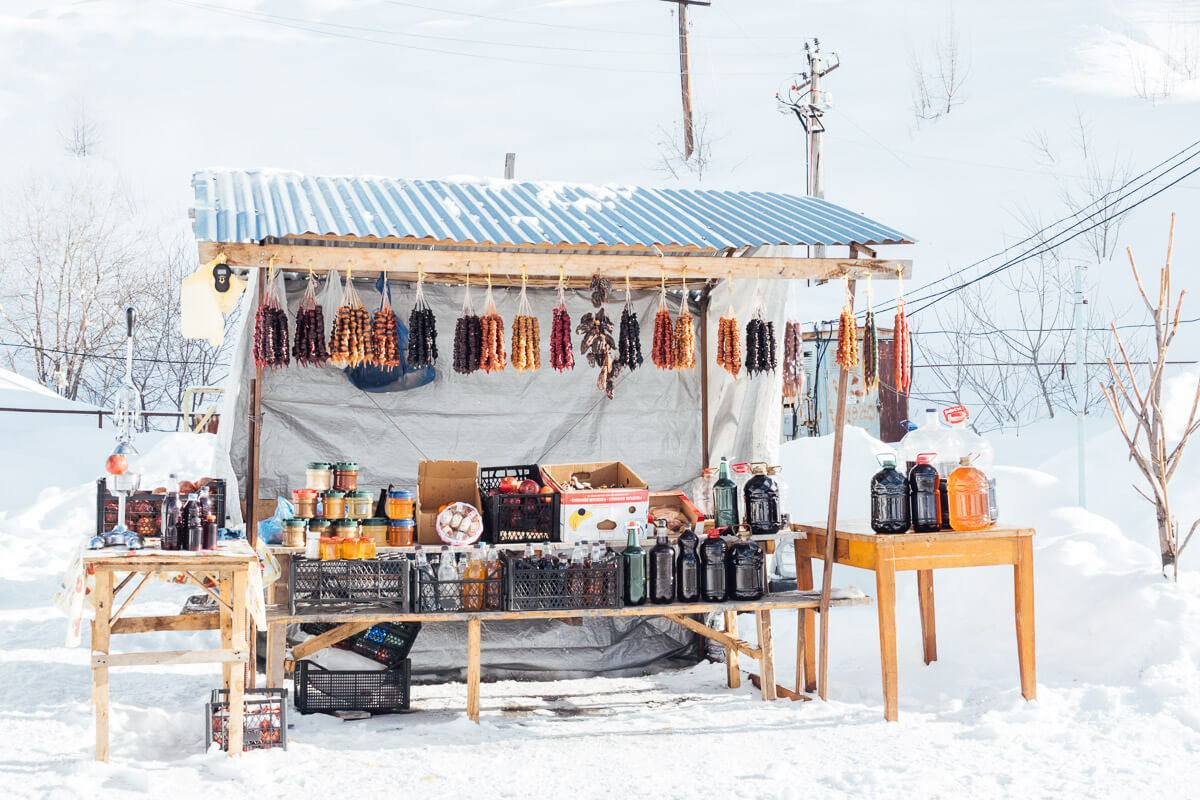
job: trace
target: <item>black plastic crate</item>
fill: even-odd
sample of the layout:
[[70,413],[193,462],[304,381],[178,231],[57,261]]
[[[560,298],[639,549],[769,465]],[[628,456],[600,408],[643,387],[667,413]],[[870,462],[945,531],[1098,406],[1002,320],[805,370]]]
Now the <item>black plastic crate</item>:
[[513,476],[521,480],[533,480],[545,487],[538,465],[519,465],[513,466],[480,468],[479,482],[484,528],[484,541],[494,544],[561,542],[560,517],[561,495],[557,492],[533,495],[513,494],[498,494],[489,497],[492,490],[498,489],[502,477]]
[[[161,510],[165,495],[146,491],[133,492],[127,500],[125,525],[142,535],[159,536],[161,531]],[[97,496],[96,533],[101,534],[112,529],[117,524],[118,499],[107,491],[106,480],[100,477],[97,481]],[[220,527],[226,527],[226,485],[224,479],[213,479],[207,484],[212,499],[213,511]]]
[[549,569],[523,567],[521,558],[505,554],[504,574],[506,586],[507,609],[513,611],[558,610],[589,608],[623,608],[623,564],[620,558],[606,565]]
[[[407,658],[421,628],[421,622],[406,622],[404,623],[380,623],[365,631],[355,634],[332,645],[336,648],[353,652],[393,668],[397,666]],[[300,627],[302,632],[316,636],[338,627],[339,623],[303,623]]]
[[[287,690],[264,688],[258,689],[246,688],[244,692],[243,751],[279,747],[287,749]],[[215,689],[206,707],[208,723],[205,734],[206,747],[216,743],[224,751],[228,751],[228,729],[229,709],[227,689]]]
[[384,605],[406,613],[410,607],[410,561],[402,554],[383,554],[374,559],[356,559],[323,561],[307,559],[297,555],[290,558],[290,612],[296,614],[298,609],[336,605]]
[[294,696],[296,708],[301,714],[341,711],[365,711],[375,713],[406,712],[410,707],[411,661],[406,659],[397,668],[380,670],[328,670],[313,662],[302,660],[296,663],[294,675]]
[[502,559],[501,575],[493,578],[475,579],[460,579],[440,581],[436,577],[437,563],[430,564],[432,576],[423,574],[415,566],[412,572],[414,589],[413,598],[414,610],[419,613],[505,610],[505,584]]

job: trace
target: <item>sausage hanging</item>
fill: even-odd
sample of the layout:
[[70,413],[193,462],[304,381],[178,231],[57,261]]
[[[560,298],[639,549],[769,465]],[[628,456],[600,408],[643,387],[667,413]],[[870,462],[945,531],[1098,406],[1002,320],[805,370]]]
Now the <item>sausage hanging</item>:
[[289,362],[288,333],[288,323],[286,309],[278,295],[272,259],[262,300],[256,312],[253,355],[257,367],[261,368],[286,366]]
[[512,322],[512,365],[517,371],[540,370],[540,337],[538,321],[533,315],[527,298],[526,277],[523,271],[522,278],[522,288],[519,296],[518,311]]
[[298,363],[304,366],[322,366],[328,361],[329,355],[325,339],[323,310],[317,300],[315,279],[310,272],[305,291],[298,307],[296,317],[296,328],[292,351],[292,355]]
[[720,318],[718,331],[717,354],[717,364],[725,369],[732,376],[736,378],[741,368],[741,352],[739,338],[738,322],[730,309],[730,316]]
[[574,367],[573,347],[571,340],[571,328],[570,317],[566,307],[564,283],[560,276],[558,291],[558,304],[553,311],[551,335],[551,365],[553,369],[561,372]]
[[480,318],[482,338],[479,368],[488,373],[501,371],[506,367],[507,359],[505,345],[503,321],[495,306],[489,274],[485,303],[484,313]]
[[469,275],[464,295],[462,314],[456,321],[453,353],[453,369],[460,374],[470,374],[480,368],[482,349],[482,326],[480,318],[474,311],[471,301]]
[[423,296],[423,275],[419,271],[414,305],[410,313],[408,329],[408,344],[406,356],[409,366],[421,367],[434,365],[438,357],[436,322],[435,315]]
[[912,375],[911,334],[905,308],[905,303],[901,294],[894,320],[894,360],[896,387],[898,392],[906,395],[910,392]]

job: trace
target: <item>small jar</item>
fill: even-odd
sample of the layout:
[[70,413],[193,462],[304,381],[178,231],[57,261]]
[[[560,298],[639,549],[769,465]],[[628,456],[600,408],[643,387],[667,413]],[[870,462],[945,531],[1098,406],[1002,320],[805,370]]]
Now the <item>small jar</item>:
[[322,516],[327,519],[332,520],[340,519],[346,517],[346,493],[338,490],[331,490],[323,493],[322,497],[323,505]]
[[371,492],[365,491],[351,491],[346,493],[346,503],[345,516],[356,520],[363,519],[371,516],[373,508],[373,497]]
[[387,542],[388,546],[397,547],[403,547],[412,546],[414,542],[415,522],[413,519],[399,519],[389,521]]
[[333,465],[333,488],[340,491],[347,492],[351,492],[357,490],[357,482],[359,469],[359,465],[354,462],[338,462]]
[[295,517],[305,519],[310,519],[315,517],[317,512],[317,504],[318,492],[313,489],[299,489],[293,491],[293,501]]
[[337,560],[340,556],[339,546],[340,542],[336,537],[322,537],[319,541],[319,554],[320,560],[324,561]]
[[358,538],[357,542],[358,546],[357,550],[359,559],[374,559],[376,556],[376,540],[368,536],[363,536]]
[[339,543],[339,550],[340,558],[348,560],[356,559],[359,557],[358,548],[358,541],[359,537],[355,536],[335,537]]
[[332,464],[328,462],[309,462],[306,468],[306,488],[320,492],[327,491],[332,488]]
[[415,494],[407,490],[389,490],[387,494],[386,507],[386,513],[389,519],[394,520],[412,519],[414,515]]
[[316,531],[320,537],[333,536],[333,521],[322,518],[315,518],[308,521],[308,528],[310,532]]
[[360,528],[357,520],[347,518],[339,520],[334,523],[333,532],[336,537],[343,538],[357,538],[360,534]]
[[306,520],[302,518],[291,518],[283,521],[282,526],[282,545],[286,547],[305,547]]
[[321,533],[316,530],[309,528],[306,533],[304,557],[309,560],[316,560],[320,558],[320,542],[322,538]]
[[360,521],[360,528],[361,536],[369,537],[378,545],[386,545],[388,520],[381,518],[367,518]]

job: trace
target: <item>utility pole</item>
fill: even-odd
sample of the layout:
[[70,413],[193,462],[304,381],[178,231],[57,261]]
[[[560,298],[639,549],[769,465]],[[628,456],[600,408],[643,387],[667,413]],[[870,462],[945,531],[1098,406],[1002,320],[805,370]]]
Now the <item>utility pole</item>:
[[1086,379],[1084,329],[1084,308],[1087,303],[1083,291],[1083,273],[1086,267],[1082,265],[1075,265],[1075,344],[1076,352],[1074,377],[1077,405],[1077,458],[1078,502],[1079,506],[1086,508],[1085,414],[1086,410]]
[[678,31],[680,59],[681,91],[683,114],[684,140],[684,160],[689,160],[695,148],[691,91],[688,19],[688,5],[710,6],[711,2],[703,0],[664,0],[662,1],[675,3],[677,7]]
[[510,152],[505,154],[504,179],[515,179],[515,169],[516,153]]

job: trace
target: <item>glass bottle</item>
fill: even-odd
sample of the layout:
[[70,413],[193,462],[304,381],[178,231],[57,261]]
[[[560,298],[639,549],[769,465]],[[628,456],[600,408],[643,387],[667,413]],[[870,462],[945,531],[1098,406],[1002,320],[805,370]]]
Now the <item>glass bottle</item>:
[[484,605],[487,610],[501,610],[502,565],[498,551],[493,547],[488,548],[485,570],[486,583],[484,589]]
[[871,525],[876,533],[895,534],[908,532],[910,522],[910,517],[907,480],[896,468],[896,457],[891,454],[882,454],[878,460],[883,469],[874,475],[870,481]]
[[627,524],[627,542],[622,557],[624,561],[624,597],[626,605],[637,606],[645,604],[647,597],[647,576],[645,552],[640,543],[640,525],[634,521]]
[[174,551],[180,549],[179,530],[181,507],[178,491],[178,482],[176,474],[170,474],[168,484],[169,490],[163,502],[160,524],[161,550]]
[[721,537],[719,528],[712,528],[700,546],[700,593],[703,600],[709,602],[719,602],[726,600],[726,571],[725,560],[727,549],[726,544]]
[[447,545],[442,545],[440,552],[435,593],[438,608],[443,611],[458,611],[462,601],[455,588],[455,583],[458,579],[458,571],[454,556]]
[[656,543],[649,552],[649,568],[650,602],[657,604],[665,604],[675,602],[675,555],[668,538],[668,531],[665,520],[657,520],[655,529]]
[[538,565],[536,552],[533,543],[527,542],[524,547],[523,554],[519,564],[520,568],[528,569],[537,568]]
[[753,476],[746,482],[743,492],[745,500],[745,522],[754,534],[774,534],[780,529],[779,512],[779,491],[774,479],[767,474],[767,464],[755,463],[752,468]]
[[209,550],[216,549],[218,537],[218,526],[214,512],[212,500],[208,485],[200,488],[198,502],[200,511],[202,528],[202,549]]
[[198,494],[192,492],[188,497],[184,510],[184,515],[186,519],[186,549],[190,551],[199,551],[202,547],[202,518],[200,514],[200,510]]
[[569,565],[571,569],[568,582],[568,593],[578,601],[586,602],[588,595],[587,586],[584,568],[587,555],[586,548],[586,543],[581,541],[576,544],[571,553]]
[[921,533],[938,531],[941,526],[940,481],[936,468],[931,464],[935,455],[931,453],[918,454],[916,464],[909,473],[908,480],[910,512],[910,519],[913,531]]
[[678,600],[682,602],[695,602],[699,600],[700,592],[700,565],[697,553],[699,539],[690,528],[686,528],[678,535],[677,542],[679,549],[679,553],[676,566],[676,588]]
[[765,574],[764,568],[765,560],[763,551],[759,544],[751,539],[751,530],[744,526],[738,531],[738,540],[729,547],[726,559],[728,596],[734,600],[756,600],[762,597]]
[[739,522],[737,485],[732,478],[727,457],[722,459],[718,472],[718,478],[713,487],[714,524],[718,528],[731,528],[736,526]]
[[486,575],[486,570],[484,558],[483,544],[478,542],[471,552],[465,570],[465,581],[463,585],[463,606],[465,610],[481,610],[483,606],[483,580]]

